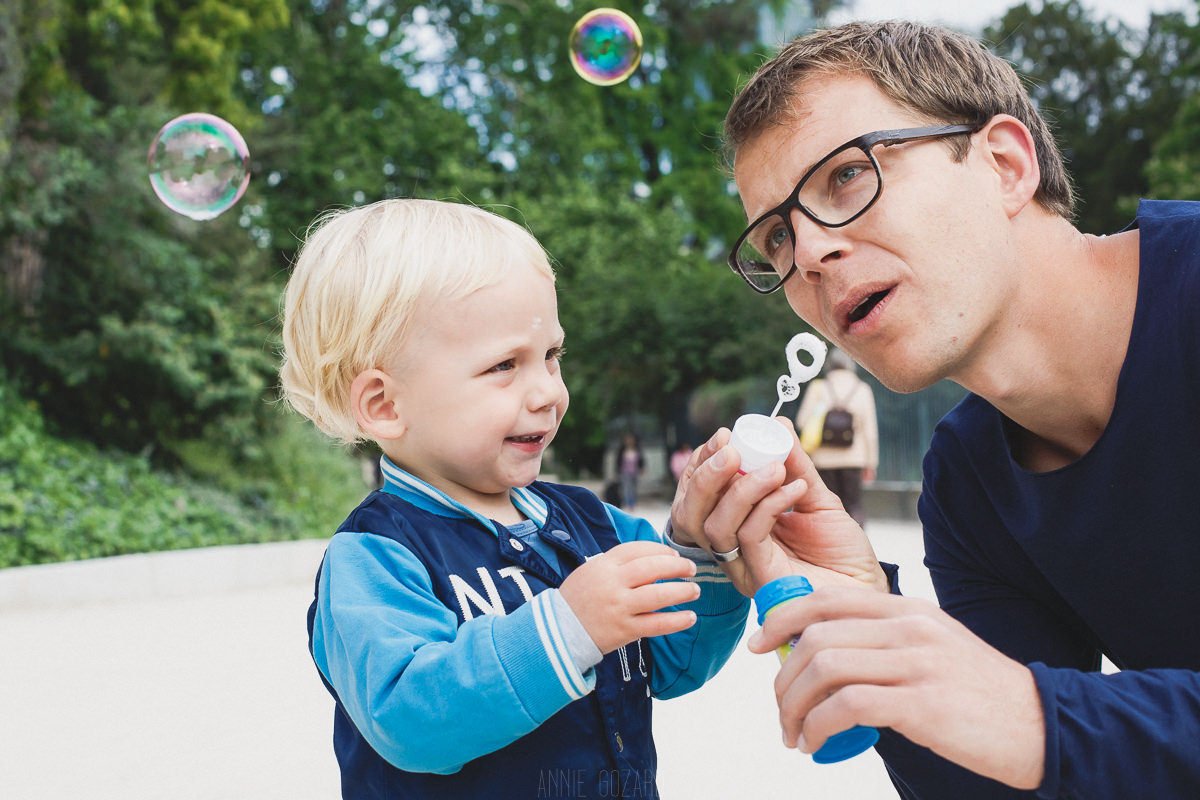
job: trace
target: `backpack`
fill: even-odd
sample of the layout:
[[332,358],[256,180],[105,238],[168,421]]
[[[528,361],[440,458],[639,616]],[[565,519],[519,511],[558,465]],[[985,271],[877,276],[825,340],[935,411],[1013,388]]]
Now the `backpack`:
[[826,387],[832,400],[832,406],[825,412],[821,436],[821,446],[833,448],[847,448],[853,445],[854,439],[854,416],[845,406],[845,402],[849,400],[860,387],[861,381],[852,389],[849,397],[842,401],[834,394],[831,382],[826,381]]

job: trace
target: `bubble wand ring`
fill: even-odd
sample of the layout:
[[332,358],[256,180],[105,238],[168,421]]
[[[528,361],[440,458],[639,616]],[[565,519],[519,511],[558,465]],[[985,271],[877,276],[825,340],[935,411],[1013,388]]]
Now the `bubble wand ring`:
[[[774,420],[783,403],[797,398],[802,384],[819,374],[827,353],[827,346],[812,333],[801,333],[792,338],[785,349],[790,373],[779,377],[777,381],[778,402],[769,416],[758,414],[745,414],[738,418],[733,427],[730,442],[737,450],[741,458],[740,472],[747,473],[771,463],[785,461],[793,446],[793,435]],[[813,360],[806,366],[800,361],[799,352],[804,351]]]
[[[801,333],[792,338],[785,349],[790,374],[778,376],[777,385],[778,402],[769,416],[776,417],[783,403],[796,399],[799,395],[800,385],[807,382],[820,373],[827,354],[827,345],[811,333]],[[801,349],[811,357],[812,361],[807,367],[801,363],[799,356]]]

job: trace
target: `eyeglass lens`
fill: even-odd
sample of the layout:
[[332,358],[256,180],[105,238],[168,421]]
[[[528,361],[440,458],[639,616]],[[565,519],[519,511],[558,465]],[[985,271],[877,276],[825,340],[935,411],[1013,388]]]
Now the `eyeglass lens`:
[[[879,193],[880,179],[875,163],[859,147],[851,147],[835,154],[816,168],[800,186],[794,200],[800,204],[823,226],[836,226],[845,223],[864,210]],[[758,289],[771,289],[792,269],[795,245],[791,238],[790,225],[782,216],[796,207],[790,203],[784,212],[766,216],[751,228],[737,251],[736,259],[742,273]]]

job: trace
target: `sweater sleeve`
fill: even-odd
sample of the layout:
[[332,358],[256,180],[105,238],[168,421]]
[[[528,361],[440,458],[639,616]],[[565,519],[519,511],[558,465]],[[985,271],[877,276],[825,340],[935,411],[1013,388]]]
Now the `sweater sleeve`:
[[[680,696],[696,689],[716,674],[729,658],[744,632],[750,604],[749,599],[740,594],[715,562],[697,562],[697,574],[691,579],[701,587],[701,596],[689,603],[671,607],[665,610],[693,610],[698,619],[693,626],[685,630],[647,640],[655,664],[651,680],[651,689],[655,697],[662,699]],[[630,515],[617,508],[605,504],[621,542],[652,541],[666,544],[664,537],[647,521]]]
[[1200,676],[1189,670],[1157,669],[1106,674],[1051,667],[1036,662],[1031,666],[1041,697],[1046,723],[1047,746],[1045,779],[1037,794],[1041,798],[1069,798],[1200,797],[1200,762],[1195,747],[1200,738]]
[[[410,551],[391,539],[370,534],[342,532],[331,539],[320,573],[311,652],[318,668],[335,691],[359,731],[379,754],[401,770],[453,774],[470,760],[503,747],[535,729],[558,710],[594,689],[595,677],[591,669],[582,675],[572,662],[552,609],[550,589],[506,615],[481,615],[459,626],[457,616],[436,598],[426,569]],[[462,719],[487,719],[487,725],[462,726]]]

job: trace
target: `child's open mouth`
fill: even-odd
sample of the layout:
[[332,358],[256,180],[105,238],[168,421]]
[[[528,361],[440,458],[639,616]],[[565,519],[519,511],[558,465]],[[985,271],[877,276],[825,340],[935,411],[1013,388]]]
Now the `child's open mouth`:
[[531,434],[526,435],[506,437],[506,441],[526,449],[539,448],[545,439],[545,434]]

